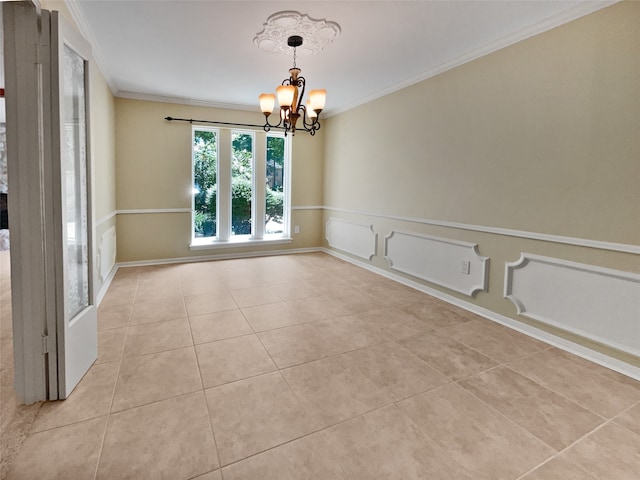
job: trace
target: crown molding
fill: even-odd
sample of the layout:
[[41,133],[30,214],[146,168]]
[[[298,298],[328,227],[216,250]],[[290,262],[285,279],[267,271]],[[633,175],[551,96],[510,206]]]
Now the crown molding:
[[126,91],[118,91],[114,95],[119,98],[158,102],[162,103],[179,104],[184,105],[233,110],[244,111],[256,113],[260,113],[259,108],[255,105],[247,105],[233,104],[194,99],[183,97],[177,97]]
[[344,107],[324,111],[323,117],[328,118],[347,111],[397,91],[430,78],[514,44],[540,34],[594,12],[617,3],[622,0],[588,0],[535,24],[494,41],[489,42],[454,59],[429,69],[416,76],[361,99]]
[[107,68],[101,50],[90,25],[83,13],[79,5],[79,0],[64,0],[64,3],[69,10],[75,23],[83,36],[90,44],[92,48],[92,56],[97,66],[110,89],[114,96],[118,90],[116,83]]

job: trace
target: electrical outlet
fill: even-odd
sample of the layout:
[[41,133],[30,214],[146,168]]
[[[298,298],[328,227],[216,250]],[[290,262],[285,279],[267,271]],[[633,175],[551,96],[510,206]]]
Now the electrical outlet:
[[460,260],[460,265],[459,267],[460,273],[465,274],[469,274],[470,272],[470,261],[468,260]]
[[294,232],[295,234],[299,234],[300,232],[300,228],[297,224],[295,227],[294,225]]

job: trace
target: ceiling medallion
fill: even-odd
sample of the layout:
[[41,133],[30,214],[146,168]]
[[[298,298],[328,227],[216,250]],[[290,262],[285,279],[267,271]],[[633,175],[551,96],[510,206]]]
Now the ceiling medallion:
[[291,49],[287,42],[288,38],[292,36],[302,36],[305,44],[297,47],[297,55],[305,56],[318,54],[340,34],[341,30],[339,25],[335,22],[322,19],[317,20],[296,11],[283,11],[271,15],[263,25],[263,30],[254,37],[254,44],[267,52],[291,54]]

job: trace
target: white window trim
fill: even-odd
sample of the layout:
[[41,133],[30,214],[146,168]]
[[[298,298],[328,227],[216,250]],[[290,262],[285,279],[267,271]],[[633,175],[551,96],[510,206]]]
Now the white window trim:
[[270,235],[260,239],[253,238],[246,236],[239,236],[239,238],[234,238],[227,241],[219,241],[213,238],[196,238],[189,246],[189,250],[208,250],[224,248],[231,248],[252,246],[259,245],[272,245],[292,243],[293,239],[290,237],[285,237],[278,235]]

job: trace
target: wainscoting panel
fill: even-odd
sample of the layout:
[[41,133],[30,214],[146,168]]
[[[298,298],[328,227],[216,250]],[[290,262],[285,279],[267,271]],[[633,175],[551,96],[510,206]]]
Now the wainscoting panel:
[[377,234],[372,230],[374,226],[354,223],[334,218],[330,218],[326,225],[326,238],[330,246],[362,258],[369,260],[375,255],[377,243]]
[[100,275],[103,281],[108,277],[115,264],[116,258],[116,230],[113,226],[106,230],[100,237],[100,242],[98,248],[100,263]]
[[504,296],[515,304],[518,314],[552,325],[635,355],[640,355],[640,275],[627,272],[571,262],[559,259],[523,253],[518,261],[506,264]]
[[477,250],[477,244],[452,240],[444,238],[399,231],[392,231],[390,235],[385,238],[385,258],[393,269],[470,296],[474,296],[478,291],[488,291],[488,258],[480,255]]

